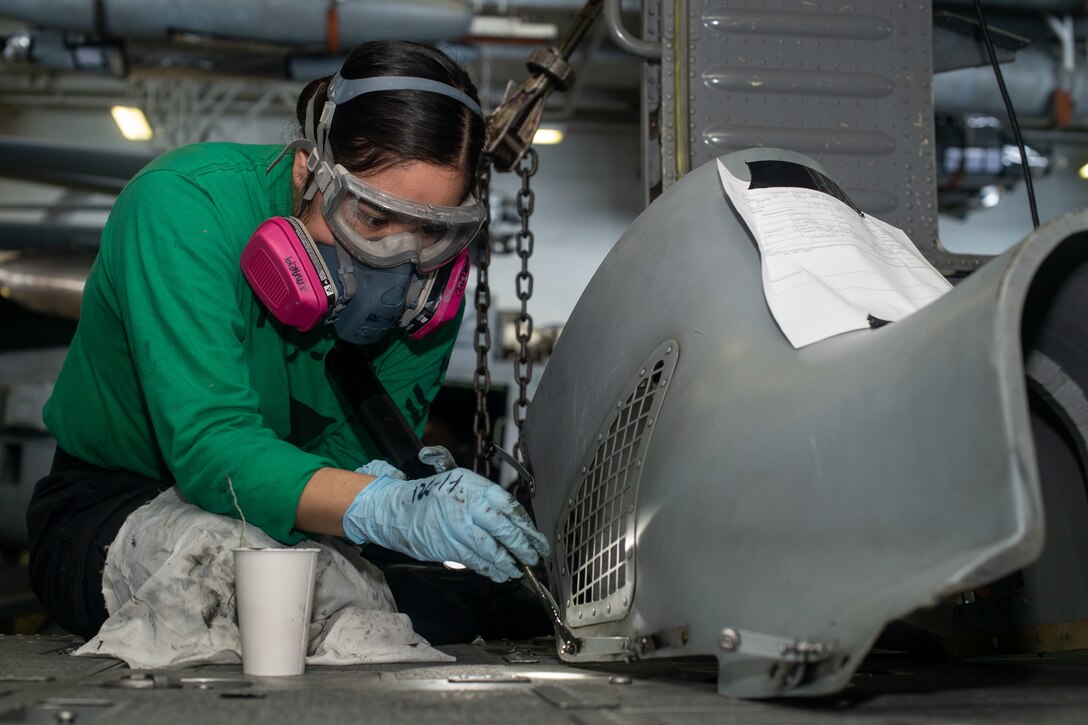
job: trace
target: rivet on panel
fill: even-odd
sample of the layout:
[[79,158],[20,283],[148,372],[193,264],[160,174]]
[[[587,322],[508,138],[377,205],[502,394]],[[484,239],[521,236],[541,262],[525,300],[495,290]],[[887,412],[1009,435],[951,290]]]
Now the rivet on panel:
[[740,635],[734,628],[727,628],[722,630],[719,641],[719,646],[723,651],[730,652],[736,651],[740,644]]

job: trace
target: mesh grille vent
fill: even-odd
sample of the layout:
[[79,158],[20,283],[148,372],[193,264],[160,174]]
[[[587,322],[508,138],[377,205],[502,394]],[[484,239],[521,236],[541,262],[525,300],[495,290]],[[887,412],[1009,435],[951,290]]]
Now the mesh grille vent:
[[660,346],[626,389],[627,393],[618,403],[610,420],[597,436],[592,455],[581,469],[581,481],[567,505],[562,540],[568,622],[576,626],[580,620],[603,621],[620,618],[626,614],[633,585],[633,544],[636,494],[643,459],[657,414],[677,357],[677,343],[669,341]]

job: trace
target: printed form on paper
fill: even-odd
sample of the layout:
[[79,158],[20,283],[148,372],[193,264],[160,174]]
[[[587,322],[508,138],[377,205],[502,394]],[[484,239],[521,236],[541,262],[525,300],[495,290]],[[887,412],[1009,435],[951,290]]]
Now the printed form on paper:
[[732,174],[719,159],[718,169],[726,194],[744,220],[757,243],[761,254],[764,292],[773,317],[795,349],[840,333],[900,320],[946,293],[952,285],[926,260],[903,231],[861,212],[827,192],[791,186],[765,186],[757,189]]

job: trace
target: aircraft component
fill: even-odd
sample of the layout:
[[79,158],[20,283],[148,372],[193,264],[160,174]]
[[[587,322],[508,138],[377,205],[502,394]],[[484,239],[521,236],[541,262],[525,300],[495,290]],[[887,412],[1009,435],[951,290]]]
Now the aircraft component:
[[[842,689],[886,623],[955,593],[992,581],[1032,563],[1043,547],[1044,514],[1024,369],[1036,342],[1044,310],[1060,306],[1063,320],[1083,309],[1083,292],[1061,295],[1061,287],[1088,273],[1085,248],[1088,212],[1054,221],[968,277],[939,300],[897,323],[837,336],[795,351],[773,321],[762,292],[759,251],[722,192],[714,161],[682,178],[642,214],[614,247],[591,281],[564,329],[530,407],[526,437],[538,493],[533,503],[541,530],[557,544],[549,572],[553,590],[583,643],[629,640],[631,647],[566,660],[715,655],[719,662],[719,692],[744,697],[823,694]],[[640,460],[633,518],[624,536],[634,586],[621,619],[586,618],[586,603],[576,603],[581,580],[568,573],[570,505],[586,482],[586,467],[630,385],[664,339],[681,349]],[[612,520],[591,516],[574,541],[610,540]],[[1075,342],[1088,335],[1079,325],[1065,328]],[[662,637],[655,633],[680,630],[684,637]]]
[[653,88],[654,74],[645,74],[643,107],[650,115],[643,124],[649,194],[658,182],[665,189],[689,171],[722,154],[757,146],[786,148],[815,157],[860,208],[903,230],[942,273],[975,269],[983,260],[949,254],[937,245],[937,203],[933,184],[932,3],[798,3],[787,8],[775,0],[750,0],[743,4],[709,0],[683,3],[660,2],[661,56],[659,87]]
[[1039,468],[1046,519],[1047,540],[1038,561],[1023,570],[944,599],[939,606],[911,616],[906,623],[939,636],[943,651],[956,656],[973,656],[1088,650],[1088,578],[1080,574],[1088,570],[1088,406],[1088,319],[1083,312],[1088,295],[1088,241],[1082,232],[1052,252],[1035,273],[1024,307],[1023,342],[1031,430]]

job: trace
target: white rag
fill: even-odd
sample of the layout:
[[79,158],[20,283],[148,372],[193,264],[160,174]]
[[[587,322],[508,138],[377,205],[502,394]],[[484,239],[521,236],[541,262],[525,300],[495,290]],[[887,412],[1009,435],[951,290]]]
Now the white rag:
[[[241,642],[235,614],[233,548],[283,547],[258,528],[212,513],[185,502],[173,487],[130,515],[109,548],[103,578],[103,593],[109,616],[97,635],[73,654],[116,657],[137,670],[209,663],[226,664],[241,662]],[[348,664],[455,660],[433,647],[412,629],[410,618],[396,611],[394,601],[381,572],[360,556],[356,550],[331,537],[323,541],[303,541],[297,546],[319,548],[307,664]]]

